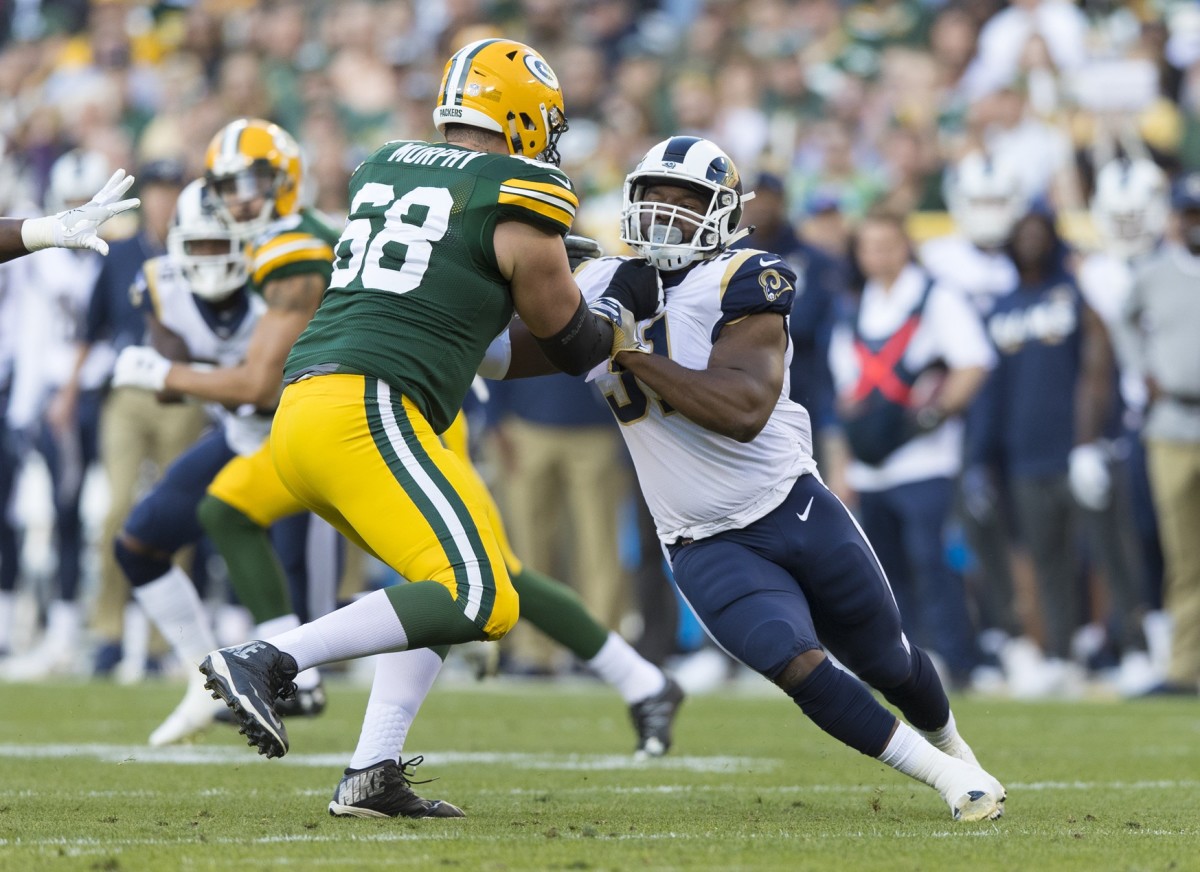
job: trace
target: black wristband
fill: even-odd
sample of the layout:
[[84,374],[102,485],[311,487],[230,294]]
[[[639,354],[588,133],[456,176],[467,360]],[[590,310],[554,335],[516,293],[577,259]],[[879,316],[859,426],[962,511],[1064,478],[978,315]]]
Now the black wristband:
[[581,375],[608,358],[612,347],[613,331],[611,322],[592,313],[581,295],[579,306],[567,325],[551,337],[546,338],[534,337],[540,348],[550,362],[560,370],[571,375]]

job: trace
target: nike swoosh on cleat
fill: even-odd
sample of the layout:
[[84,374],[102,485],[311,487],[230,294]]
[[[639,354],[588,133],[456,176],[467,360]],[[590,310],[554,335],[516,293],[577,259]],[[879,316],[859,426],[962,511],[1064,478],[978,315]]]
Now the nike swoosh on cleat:
[[813,502],[813,497],[810,498],[803,513],[797,513],[798,519],[802,522],[807,521]]

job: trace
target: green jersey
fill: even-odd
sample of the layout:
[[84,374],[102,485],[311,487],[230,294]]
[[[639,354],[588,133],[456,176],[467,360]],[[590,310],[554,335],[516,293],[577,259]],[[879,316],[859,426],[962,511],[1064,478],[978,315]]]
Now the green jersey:
[[270,281],[304,273],[316,272],[327,280],[332,270],[333,246],[339,235],[314,210],[302,209],[298,213],[273,221],[254,241],[250,257],[252,286],[260,292]]
[[510,290],[498,267],[493,246],[493,231],[500,220],[519,220],[565,235],[573,220],[578,201],[568,178],[553,166],[509,155],[482,153],[454,145],[403,141],[388,143],[360,165],[350,181],[350,218],[336,247],[331,283],[313,320],[293,346],[285,370],[285,381],[309,371],[354,373],[379,378],[410,399],[439,434],[447,428],[459,410],[489,343],[511,320],[513,309]]

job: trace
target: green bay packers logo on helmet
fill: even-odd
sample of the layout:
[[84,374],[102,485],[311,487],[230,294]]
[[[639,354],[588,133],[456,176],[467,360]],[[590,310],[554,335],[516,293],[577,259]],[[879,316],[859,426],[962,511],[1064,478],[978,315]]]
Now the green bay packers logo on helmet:
[[533,75],[548,87],[556,90],[560,87],[556,76],[554,72],[543,58],[532,54],[525,54],[524,59],[525,65]]

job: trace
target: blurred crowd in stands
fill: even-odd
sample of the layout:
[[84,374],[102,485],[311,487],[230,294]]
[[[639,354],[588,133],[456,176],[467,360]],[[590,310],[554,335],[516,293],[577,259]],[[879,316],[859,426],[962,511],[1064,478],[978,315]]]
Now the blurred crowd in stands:
[[[617,254],[623,178],[651,145],[671,133],[706,136],[728,151],[756,196],[743,220],[757,229],[743,244],[787,257],[804,280],[793,314],[792,396],[810,409],[825,479],[858,515],[894,585],[911,636],[934,653],[954,688],[1032,697],[1081,695],[1101,680],[1124,695],[1200,690],[1200,557],[1200,426],[1200,341],[1196,306],[1155,306],[1175,275],[1200,277],[1200,139],[1200,3],[1047,0],[413,0],[325,2],[26,0],[0,5],[0,214],[21,216],[71,200],[60,159],[73,154],[80,193],[120,165],[139,175],[144,210],[110,235],[130,240],[110,264],[55,254],[0,272],[0,411],[5,423],[0,499],[7,504],[0,556],[0,667],[13,679],[63,671],[140,676],[155,649],[126,617],[107,546],[134,494],[203,424],[187,406],[167,447],[134,445],[105,422],[105,378],[115,350],[142,338],[99,301],[121,296],[142,258],[162,252],[172,197],[203,170],[203,149],[215,132],[236,116],[265,117],[295,134],[305,153],[306,202],[340,219],[352,170],[386,139],[437,139],[430,115],[445,58],[473,39],[503,35],[533,45],[560,75],[570,126],[559,147],[582,204],[575,229]],[[562,376],[496,385],[472,415],[477,453],[503,504],[515,547],[524,560],[573,584],[595,614],[697,690],[735,674],[678,604],[605,399],[581,381]],[[872,389],[885,394],[893,379],[909,410],[903,444],[878,446],[855,424]],[[503,668],[515,673],[558,674],[574,666],[518,629],[504,644]],[[27,495],[41,487],[54,516],[53,569],[29,559]],[[1091,208],[1107,165],[1116,177],[1109,223]],[[388,580],[368,565],[345,580],[343,593]],[[105,531],[80,496],[90,480],[110,518]],[[43,301],[14,313],[20,294]],[[37,665],[15,666],[36,649]]]

